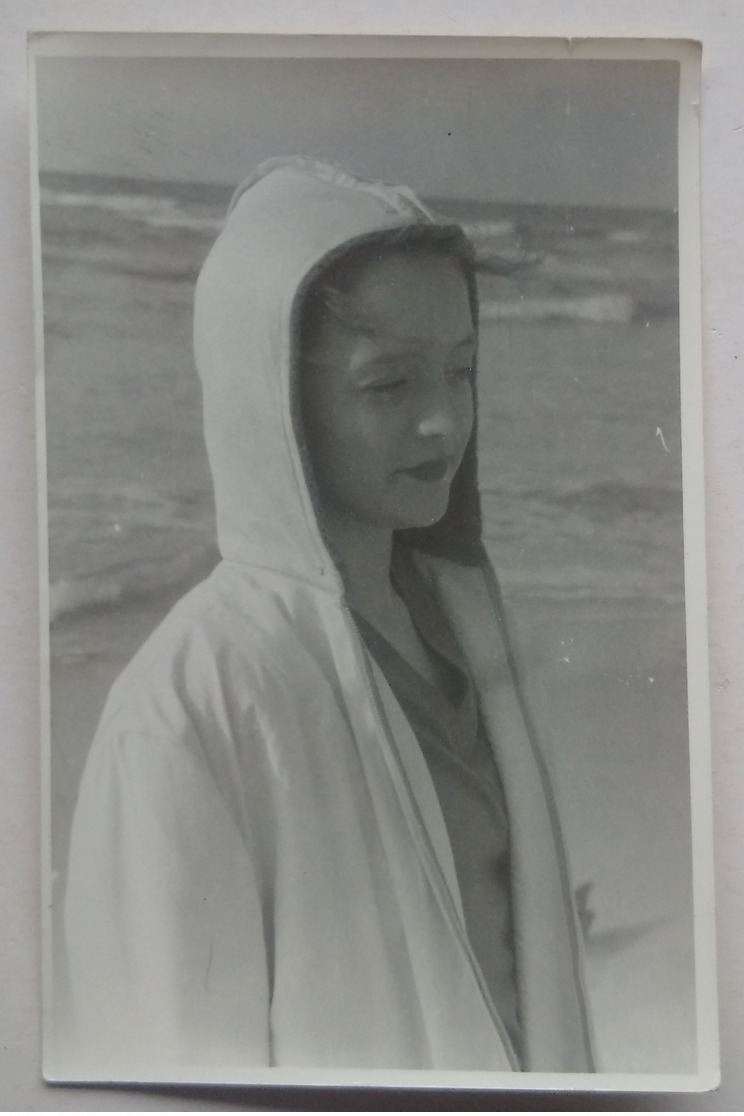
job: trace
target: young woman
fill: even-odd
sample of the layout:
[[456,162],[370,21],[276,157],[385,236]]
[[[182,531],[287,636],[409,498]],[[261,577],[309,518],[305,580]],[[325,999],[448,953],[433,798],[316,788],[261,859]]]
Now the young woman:
[[251,1066],[573,1071],[593,1069],[575,914],[551,790],[516,676],[496,583],[481,545],[476,472],[477,300],[473,249],[458,226],[441,225],[408,190],[359,180],[334,166],[297,157],[269,161],[242,187],[198,280],[195,308],[195,356],[203,385],[205,433],[215,489],[221,564],[168,615],[112,689],[85,772],[74,827],[67,897],[67,936],[81,1057],[98,1075],[193,1074],[195,1067],[240,1072]]

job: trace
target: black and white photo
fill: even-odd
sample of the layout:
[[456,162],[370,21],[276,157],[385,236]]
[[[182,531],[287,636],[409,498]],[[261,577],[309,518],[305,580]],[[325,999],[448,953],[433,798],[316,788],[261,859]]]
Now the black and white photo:
[[53,35],[33,43],[41,481],[46,554],[42,591],[47,614],[45,1073],[52,1080],[450,1084],[521,1088],[703,1088],[716,1078],[702,508],[695,116],[699,55],[691,43],[437,42]]

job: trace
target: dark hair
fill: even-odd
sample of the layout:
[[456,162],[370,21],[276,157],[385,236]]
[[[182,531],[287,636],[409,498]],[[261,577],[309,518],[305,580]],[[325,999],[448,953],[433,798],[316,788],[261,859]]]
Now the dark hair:
[[346,245],[339,254],[325,260],[320,269],[311,276],[303,299],[300,333],[300,353],[303,358],[312,347],[314,334],[319,324],[330,319],[348,329],[361,332],[374,332],[368,316],[349,292],[355,274],[369,264],[389,254],[412,255],[432,252],[452,261],[461,269],[468,288],[474,324],[477,324],[477,294],[475,286],[475,254],[472,244],[458,226],[416,225],[368,236]]

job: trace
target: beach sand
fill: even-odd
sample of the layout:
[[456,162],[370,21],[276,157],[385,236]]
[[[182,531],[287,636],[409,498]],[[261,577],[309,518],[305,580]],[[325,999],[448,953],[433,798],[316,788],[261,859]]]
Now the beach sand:
[[624,1072],[690,1072],[695,1066],[695,1012],[690,847],[689,769],[685,673],[678,611],[659,604],[608,603],[563,605],[538,603],[515,609],[537,725],[552,754],[575,886],[591,883],[588,905],[594,916],[587,942],[588,979],[602,1068]]
[[[695,1034],[690,883],[690,836],[686,703],[678,608],[627,602],[560,603],[512,596],[510,606],[528,677],[528,685],[537,723],[552,752],[575,885],[591,884],[588,903],[593,919],[587,941],[587,972],[601,1066],[604,1071],[670,1073],[694,1071]],[[106,692],[122,667],[175,600],[174,596],[99,612],[74,622],[86,626],[83,643],[93,651],[79,660],[57,656],[52,674],[53,774],[52,836],[54,881],[56,1016],[64,1021],[67,999],[60,943],[61,906],[70,827],[79,778]],[[51,651],[65,647],[64,623],[55,628]]]

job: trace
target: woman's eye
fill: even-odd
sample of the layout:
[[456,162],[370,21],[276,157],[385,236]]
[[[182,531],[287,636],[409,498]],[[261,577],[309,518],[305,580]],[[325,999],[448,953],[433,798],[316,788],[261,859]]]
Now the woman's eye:
[[364,391],[367,393],[377,397],[386,398],[393,397],[404,393],[408,386],[408,380],[402,376],[394,378],[374,381],[364,386]]

